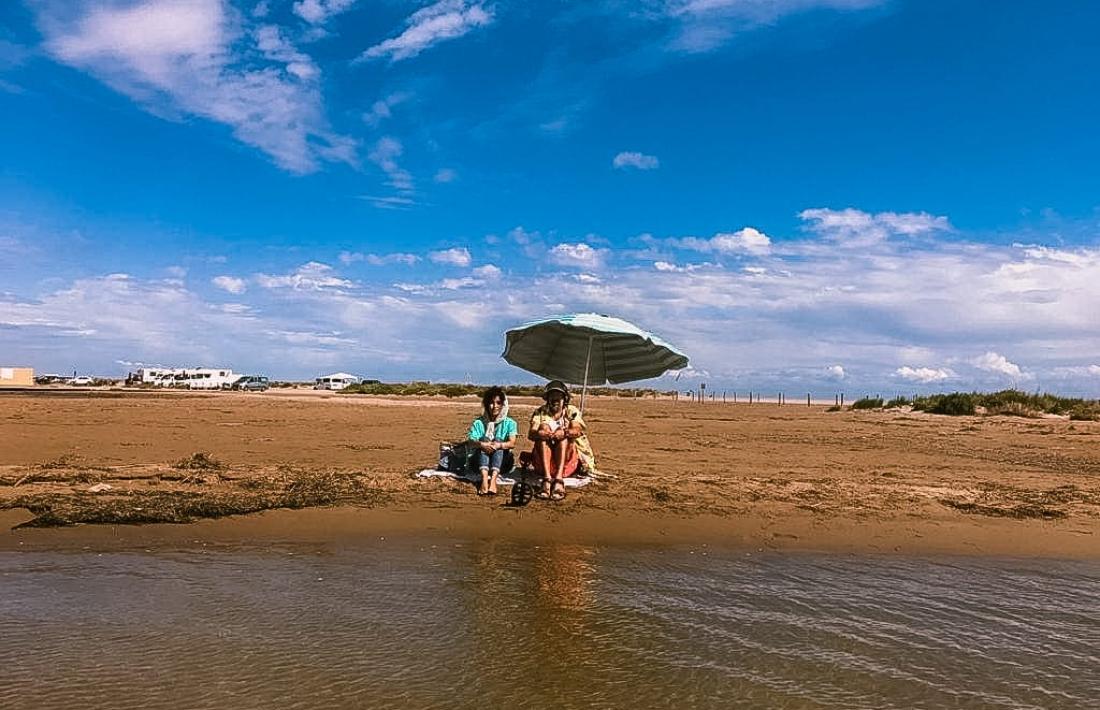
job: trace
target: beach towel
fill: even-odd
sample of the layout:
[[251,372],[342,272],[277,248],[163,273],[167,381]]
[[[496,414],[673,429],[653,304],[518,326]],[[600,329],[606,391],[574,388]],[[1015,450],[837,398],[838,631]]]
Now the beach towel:
[[[466,481],[476,484],[480,482],[480,472],[456,473],[434,469],[424,469],[414,475],[418,478],[442,477]],[[586,476],[574,476],[564,479],[566,488],[581,488],[591,482],[591,478]],[[497,485],[506,486],[513,486],[516,482],[516,478],[509,476],[499,476]],[[538,483],[538,478],[532,475],[528,481],[533,484]]]

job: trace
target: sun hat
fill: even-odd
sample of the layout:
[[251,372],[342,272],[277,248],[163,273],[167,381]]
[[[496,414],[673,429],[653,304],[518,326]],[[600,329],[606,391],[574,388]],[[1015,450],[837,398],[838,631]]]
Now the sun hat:
[[550,392],[557,391],[562,393],[567,401],[570,399],[570,393],[566,385],[561,380],[552,380],[545,385],[543,394],[542,396],[544,400],[548,400]]

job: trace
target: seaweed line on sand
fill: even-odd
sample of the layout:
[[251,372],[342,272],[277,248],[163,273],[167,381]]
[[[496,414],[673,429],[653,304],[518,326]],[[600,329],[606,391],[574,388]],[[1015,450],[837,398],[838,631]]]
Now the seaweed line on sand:
[[282,471],[281,475],[248,480],[247,490],[197,491],[121,491],[108,495],[85,492],[46,492],[21,496],[9,500],[4,507],[28,509],[36,518],[17,527],[57,527],[89,523],[108,524],[186,523],[205,518],[215,518],[281,508],[295,509],[340,504],[374,507],[388,502],[390,496],[358,475],[323,472]]

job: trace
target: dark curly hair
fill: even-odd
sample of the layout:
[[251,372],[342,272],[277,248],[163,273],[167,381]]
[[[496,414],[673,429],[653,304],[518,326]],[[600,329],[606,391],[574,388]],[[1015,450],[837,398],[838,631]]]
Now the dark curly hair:
[[503,403],[507,399],[506,394],[503,388],[499,386],[492,386],[485,391],[482,397],[482,402],[483,410],[487,415],[490,403],[495,399],[499,397]]

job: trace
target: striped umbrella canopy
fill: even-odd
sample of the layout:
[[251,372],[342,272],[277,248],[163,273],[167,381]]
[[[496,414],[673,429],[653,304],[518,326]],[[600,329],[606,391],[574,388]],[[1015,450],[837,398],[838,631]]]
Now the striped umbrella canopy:
[[683,369],[688,363],[687,356],[657,336],[621,319],[592,313],[581,313],[548,318],[529,322],[506,332],[506,346],[502,357],[511,364],[548,379],[557,379],[573,384],[583,384],[586,389],[589,384],[624,383],[658,376],[671,369]]

